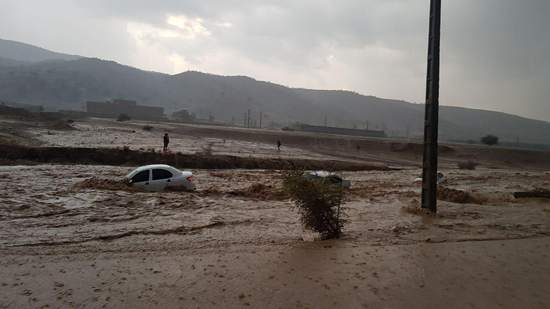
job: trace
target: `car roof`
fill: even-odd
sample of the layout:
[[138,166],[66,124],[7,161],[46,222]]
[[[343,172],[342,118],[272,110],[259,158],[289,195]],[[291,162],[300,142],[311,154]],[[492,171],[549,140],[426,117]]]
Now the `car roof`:
[[315,171],[308,174],[311,175],[321,177],[327,177],[331,175],[332,175],[332,174],[326,171]]
[[169,165],[163,164],[152,164],[150,165],[142,166],[137,168],[136,170],[152,169],[155,168],[175,168]]
[[130,172],[127,176],[127,177],[131,177],[131,175],[134,175],[142,171],[150,169],[167,169],[172,170],[179,171],[179,170],[169,165],[163,164],[152,164],[150,165],[142,166],[135,169]]

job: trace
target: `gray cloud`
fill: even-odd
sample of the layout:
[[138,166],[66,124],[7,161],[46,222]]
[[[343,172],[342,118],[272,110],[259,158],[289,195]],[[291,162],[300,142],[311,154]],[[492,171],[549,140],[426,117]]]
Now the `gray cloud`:
[[[110,59],[141,68],[172,73],[190,69],[226,75],[245,75],[294,87],[353,90],[368,95],[422,102],[424,94],[429,0],[301,1],[182,1],[160,0],[153,2],[143,0],[49,1],[45,4],[39,1],[13,1],[6,2],[0,14],[0,37],[23,41],[56,51]],[[443,2],[441,96],[442,104],[497,110],[533,118],[550,121],[549,87],[550,69],[550,23],[550,2],[546,0],[449,0]],[[185,17],[187,22],[182,28],[168,22],[168,15]],[[194,33],[190,26],[193,22],[206,29],[207,33]]]

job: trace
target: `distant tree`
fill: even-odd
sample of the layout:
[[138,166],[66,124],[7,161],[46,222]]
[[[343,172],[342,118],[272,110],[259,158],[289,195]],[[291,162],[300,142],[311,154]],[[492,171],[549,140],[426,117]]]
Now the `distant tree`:
[[486,136],[481,138],[481,141],[482,143],[490,146],[498,144],[498,142],[499,138],[497,136],[493,135],[488,135]]
[[117,119],[117,121],[126,121],[131,120],[131,117],[128,115],[124,113],[123,113],[119,115]]

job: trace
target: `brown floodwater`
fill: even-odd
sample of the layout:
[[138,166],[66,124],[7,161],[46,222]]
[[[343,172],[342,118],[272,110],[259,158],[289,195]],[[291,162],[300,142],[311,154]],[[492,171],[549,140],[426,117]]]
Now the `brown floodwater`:
[[[194,170],[198,185],[196,192],[167,191],[161,192],[142,192],[134,190],[116,190],[89,188],[80,188],[76,185],[88,179],[120,179],[132,169],[128,167],[81,165],[39,165],[35,166],[0,166],[0,222],[0,247],[13,247],[78,245],[79,250],[111,250],[121,245],[120,250],[142,250],[151,246],[169,246],[175,242],[187,248],[227,246],[233,244],[293,244],[315,239],[315,235],[302,230],[297,212],[292,203],[280,193],[280,180],[278,171],[252,170]],[[455,171],[447,174],[449,181],[443,186],[455,191],[460,190],[478,198],[468,202],[439,201],[439,211],[436,216],[424,215],[414,210],[419,204],[420,184],[412,182],[417,170],[397,171],[375,171],[347,172],[342,175],[351,180],[350,201],[344,205],[345,235],[346,244],[403,244],[428,241],[460,241],[482,239],[503,239],[547,235],[550,231],[549,206],[546,199],[514,199],[512,195],[514,191],[543,187],[549,183],[546,173],[519,173],[493,170]],[[95,246],[107,240],[119,240],[107,246]]]

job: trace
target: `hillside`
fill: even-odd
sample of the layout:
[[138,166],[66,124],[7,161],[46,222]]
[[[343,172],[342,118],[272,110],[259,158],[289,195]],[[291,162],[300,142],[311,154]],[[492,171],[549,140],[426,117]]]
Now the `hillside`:
[[42,48],[27,44],[9,40],[0,39],[0,57],[6,58],[18,61],[34,63],[49,60],[63,60],[67,61],[76,60],[82,57],[78,56],[53,52]]
[[8,58],[0,57],[0,67],[9,67],[16,66],[27,65],[32,64],[29,62],[16,60]]
[[[186,109],[204,119],[212,116],[217,120],[229,123],[243,124],[244,114],[250,108],[252,119],[258,121],[262,110],[264,126],[280,127],[296,121],[322,126],[326,120],[328,125],[364,129],[368,122],[369,129],[385,130],[390,137],[406,137],[418,139],[422,137],[423,129],[424,105],[361,95],[350,91],[312,90],[291,88],[242,76],[220,76],[190,71],[175,75],[170,75],[140,70],[111,61],[90,58],[66,59],[43,59],[49,56],[64,55],[50,52],[35,47],[28,49],[35,52],[46,51],[39,56],[11,59],[12,53],[2,54],[6,49],[0,50],[0,100],[49,106],[61,109],[82,109],[85,101],[90,100],[104,101],[115,98],[124,98],[137,100],[139,104],[164,107],[167,115],[181,109]],[[476,140],[488,134],[496,134],[503,141],[529,143],[550,144],[550,123],[497,112],[446,106],[440,106],[440,139]],[[1,46],[9,46],[3,40]],[[42,61],[32,64],[33,59]]]
[[143,104],[151,104],[168,107],[175,104],[174,101],[156,92],[155,87],[158,79],[168,77],[161,74],[145,72],[111,62],[87,58],[83,58],[71,61],[42,62],[35,64],[24,66],[0,68],[0,98],[5,100],[31,104],[36,104],[55,107],[59,109],[81,109],[86,100],[98,100],[102,101],[118,97],[132,98]]

